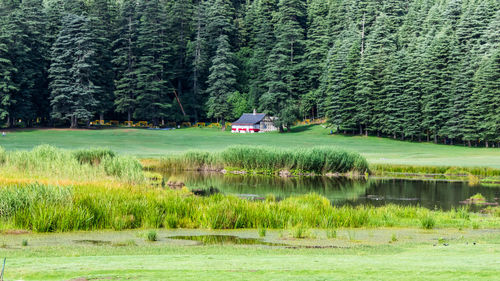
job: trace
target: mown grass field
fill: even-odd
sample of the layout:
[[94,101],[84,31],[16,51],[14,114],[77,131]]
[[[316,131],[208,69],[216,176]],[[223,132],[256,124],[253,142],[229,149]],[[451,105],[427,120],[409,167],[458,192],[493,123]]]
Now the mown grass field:
[[0,145],[8,150],[29,149],[41,144],[48,144],[67,149],[76,149],[92,147],[106,147],[118,153],[132,155],[142,158],[154,158],[173,153],[178,153],[193,149],[209,151],[220,151],[230,145],[259,145],[289,148],[300,148],[316,146],[332,146],[361,153],[371,163],[405,164],[412,165],[447,166],[484,166],[496,168],[500,168],[500,148],[471,148],[459,146],[448,146],[429,143],[414,143],[373,137],[329,135],[330,130],[317,125],[299,127],[295,128],[293,133],[280,134],[276,133],[258,134],[234,134],[213,129],[205,129],[193,128],[170,131],[157,131],[142,129],[76,130],[78,131],[60,130],[24,130],[7,132],[7,136],[0,138]]
[[[197,246],[192,243],[167,239],[170,235],[182,233],[200,234],[189,230],[158,232],[158,242],[146,242],[142,231],[74,233],[45,235],[4,235],[0,256],[7,256],[6,280],[218,280],[493,280],[499,277],[500,239],[499,231],[483,230],[466,230],[446,229],[427,231],[415,229],[405,229],[351,230],[340,230],[337,239],[327,239],[323,237],[304,239],[281,238],[277,232],[268,233],[266,240],[283,242],[294,245],[337,245],[343,248],[307,249],[272,248],[267,246],[225,245]],[[114,240],[112,244],[98,245],[75,243],[79,239],[93,239]],[[256,231],[232,231],[221,233],[250,237],[258,237]],[[28,246],[21,246],[22,240],[27,240]],[[390,242],[393,235],[397,237],[397,241]]]

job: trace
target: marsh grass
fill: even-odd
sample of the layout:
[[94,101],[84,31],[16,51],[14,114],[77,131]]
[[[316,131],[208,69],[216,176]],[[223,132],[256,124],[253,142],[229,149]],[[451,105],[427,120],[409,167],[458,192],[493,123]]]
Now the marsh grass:
[[489,177],[500,176],[500,169],[484,167],[463,167],[441,166],[425,166],[407,165],[385,164],[373,164],[369,166],[373,173],[380,175],[387,173],[395,174],[418,174],[433,175],[456,176],[466,177],[470,181],[475,183],[478,181],[478,177]]
[[328,228],[326,231],[326,235],[328,239],[336,239],[337,237],[337,229],[335,228]]
[[105,149],[95,149],[81,150],[73,152],[60,149],[47,145],[36,146],[32,151],[16,151],[6,152],[0,147],[0,160],[2,167],[0,174],[3,178],[27,178],[36,180],[49,179],[53,182],[64,180],[70,180],[74,182],[88,182],[106,179],[109,181],[119,181],[134,184],[140,184],[146,181],[140,162],[134,158],[128,157],[116,156],[112,151]]
[[306,238],[310,236],[310,232],[302,223],[298,223],[298,224],[292,227],[291,230],[292,237],[298,239],[302,239]]
[[[465,210],[459,209],[447,212],[430,210],[421,207],[388,205],[383,207],[363,206],[332,206],[329,200],[319,195],[313,194],[287,198],[278,202],[253,201],[217,194],[207,197],[194,196],[187,190],[176,191],[146,188],[112,188],[80,185],[69,187],[38,185],[25,185],[0,188],[0,224],[14,228],[42,232],[111,229],[119,230],[143,228],[236,229],[246,228],[251,229],[294,229],[299,237],[309,229],[333,229],[337,228],[425,226],[454,227],[466,224],[476,223],[482,227],[500,227],[500,221],[492,214],[474,214],[464,215]],[[390,223],[386,220],[388,216],[392,217]],[[430,219],[431,223],[424,223]]]
[[93,148],[89,149],[85,149],[74,151],[73,154],[76,159],[76,160],[80,162],[80,164],[85,164],[98,165],[106,158],[113,158],[117,155],[114,152],[109,149],[101,148]]
[[393,243],[398,241],[397,235],[394,233],[391,235],[391,240],[389,241]]
[[164,158],[156,164],[154,168],[160,170],[216,170],[229,169],[250,171],[260,173],[274,174],[284,170],[299,173],[314,173],[318,174],[335,173],[348,173],[352,172],[363,174],[369,171],[368,164],[366,160],[359,154],[329,147],[321,147],[297,149],[293,150],[270,147],[246,146],[231,146],[221,152],[216,152],[190,151],[180,155],[172,155]]
[[147,240],[151,242],[154,242],[158,240],[157,233],[156,231],[152,230],[148,232],[147,236]]

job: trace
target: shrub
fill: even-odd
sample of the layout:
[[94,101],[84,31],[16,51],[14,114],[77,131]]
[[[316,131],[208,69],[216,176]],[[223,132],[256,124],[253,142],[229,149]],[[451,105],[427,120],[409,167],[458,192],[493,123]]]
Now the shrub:
[[432,229],[434,228],[436,223],[433,217],[429,216],[427,216],[421,219],[421,224],[422,228],[427,229]]
[[147,236],[147,240],[151,242],[153,242],[157,241],[157,235],[156,231],[151,230],[151,231],[148,232]]
[[266,235],[266,228],[262,227],[260,228],[259,228],[258,232],[260,237],[265,237]]
[[22,239],[22,246],[26,247],[27,245],[28,247],[28,240],[24,239],[23,241]]

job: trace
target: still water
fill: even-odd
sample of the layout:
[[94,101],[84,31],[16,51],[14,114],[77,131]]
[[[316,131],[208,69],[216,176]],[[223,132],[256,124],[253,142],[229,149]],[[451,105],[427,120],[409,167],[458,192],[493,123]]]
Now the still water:
[[204,193],[217,192],[236,195],[244,198],[255,199],[260,199],[272,194],[280,200],[293,195],[301,195],[314,192],[328,198],[335,205],[357,205],[361,204],[378,206],[387,204],[410,205],[418,205],[432,209],[436,208],[445,210],[464,205],[460,202],[480,192],[485,197],[487,202],[494,203],[499,203],[500,193],[500,188],[477,185],[471,186],[465,182],[452,182],[428,180],[380,179],[356,180],[342,178],[320,177],[310,177],[288,178],[265,176],[226,175],[214,173],[184,172],[182,173],[172,173],[164,175],[165,182],[182,182],[191,190]]

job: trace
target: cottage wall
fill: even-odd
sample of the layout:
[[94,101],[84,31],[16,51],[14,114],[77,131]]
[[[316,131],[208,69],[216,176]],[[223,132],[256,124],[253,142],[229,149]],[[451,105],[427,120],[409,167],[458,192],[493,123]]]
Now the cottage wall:
[[254,124],[256,125],[233,125],[232,128],[232,133],[255,133],[260,131],[260,127],[259,124]]

